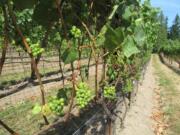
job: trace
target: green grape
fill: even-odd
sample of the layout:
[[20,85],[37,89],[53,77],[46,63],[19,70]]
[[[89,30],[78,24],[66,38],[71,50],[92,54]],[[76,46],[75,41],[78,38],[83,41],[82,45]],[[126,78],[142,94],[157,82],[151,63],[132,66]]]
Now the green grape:
[[116,98],[116,90],[114,86],[108,86],[104,87],[104,92],[103,93],[105,98],[112,100],[115,100]]
[[81,35],[81,30],[79,29],[75,26],[73,26],[70,32],[71,32],[71,33],[74,37],[75,38],[79,38]]
[[41,49],[38,43],[35,44],[31,44],[30,47],[32,51],[33,56],[36,56],[45,51],[44,50],[42,47]]
[[76,100],[79,107],[82,108],[86,107],[93,97],[92,95],[92,91],[91,91],[86,83],[83,82],[79,83],[79,84],[76,88]]
[[64,98],[61,98],[59,99],[55,97],[54,97],[50,100],[49,105],[49,106],[52,112],[58,115],[62,115],[63,114],[64,102],[65,102]]

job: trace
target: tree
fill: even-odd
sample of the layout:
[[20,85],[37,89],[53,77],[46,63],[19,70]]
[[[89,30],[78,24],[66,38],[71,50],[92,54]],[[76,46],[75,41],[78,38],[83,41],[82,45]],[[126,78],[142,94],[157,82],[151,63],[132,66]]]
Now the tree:
[[173,24],[170,29],[170,39],[174,39],[172,40],[176,39],[179,39],[180,41],[180,18],[178,14],[175,16],[175,18]]

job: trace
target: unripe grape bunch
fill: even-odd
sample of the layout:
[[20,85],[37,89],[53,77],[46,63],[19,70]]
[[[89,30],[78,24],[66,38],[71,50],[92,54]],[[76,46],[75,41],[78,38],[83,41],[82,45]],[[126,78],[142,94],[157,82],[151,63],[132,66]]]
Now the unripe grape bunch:
[[73,26],[71,30],[72,31],[70,31],[74,38],[78,38],[81,37],[81,30],[75,26]]
[[44,49],[40,47],[38,43],[34,44],[31,44],[30,47],[32,51],[33,56],[35,56],[35,57],[45,51],[44,50]]
[[35,105],[32,110],[32,113],[35,115],[40,113],[46,116],[47,116],[53,113],[54,114],[59,115],[63,115],[63,110],[65,102],[64,98],[51,97],[51,98],[48,103],[42,106],[38,104]]
[[77,105],[81,108],[85,108],[86,107],[93,97],[92,91],[91,90],[86,83],[82,82],[80,83],[78,83],[80,84],[76,86],[76,97]]
[[116,90],[114,86],[105,86],[104,89],[103,93],[105,98],[110,99],[108,100],[112,100],[116,99]]
[[58,115],[63,115],[63,111],[64,105],[65,100],[62,98],[59,99],[55,97],[51,98],[48,104],[52,112]]

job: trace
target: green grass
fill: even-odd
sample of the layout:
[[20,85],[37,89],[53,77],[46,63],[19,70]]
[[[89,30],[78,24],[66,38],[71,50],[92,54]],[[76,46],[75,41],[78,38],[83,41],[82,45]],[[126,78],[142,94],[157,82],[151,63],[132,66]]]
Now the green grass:
[[163,100],[163,110],[165,114],[168,119],[169,128],[168,131],[168,135],[180,135],[180,99],[179,101],[180,94],[176,86],[175,82],[171,76],[173,76],[168,74],[161,68],[160,62],[159,64],[158,60],[158,56],[153,56],[153,64],[155,71],[156,76],[157,74],[158,80],[159,86],[160,86],[162,90],[161,91],[161,97]]
[[[0,118],[9,126],[14,130],[18,132],[21,135],[32,135],[36,133],[40,130],[44,123],[42,116],[43,115],[34,115],[32,114],[32,110],[33,106],[37,103],[41,103],[40,98],[41,97],[38,97],[34,100],[27,100],[23,102],[19,103],[15,106],[11,106],[5,109],[4,110],[0,109]],[[53,89],[48,91],[50,92],[46,94],[46,99],[47,101],[50,96],[55,96],[61,90],[57,89]],[[94,82],[94,77],[92,76],[91,75],[88,81],[86,80],[88,84],[92,84],[90,86],[94,91],[94,83],[91,82]],[[8,135],[8,133],[5,129],[0,127],[0,135]],[[48,117],[48,119],[50,122],[51,124],[56,118],[57,120],[57,116],[52,115]],[[71,87],[71,85],[69,84],[64,87]],[[100,77],[99,75],[99,79],[100,81]],[[95,93],[95,91],[92,92]]]
[[[44,122],[41,114],[35,115],[32,114],[32,110],[33,106],[37,103],[41,103],[40,100],[40,98],[36,98],[35,100],[27,100],[19,103],[15,106],[10,106],[4,109],[1,109],[0,112],[0,118],[10,127],[21,135],[32,135],[39,131],[44,124]],[[49,92],[46,97],[47,100],[50,96],[52,96],[56,95],[58,91],[57,89],[53,89],[50,94]],[[5,129],[0,127],[0,135],[7,135],[9,134]],[[57,117],[53,115],[49,115],[51,116],[48,116],[48,120],[52,123]]]

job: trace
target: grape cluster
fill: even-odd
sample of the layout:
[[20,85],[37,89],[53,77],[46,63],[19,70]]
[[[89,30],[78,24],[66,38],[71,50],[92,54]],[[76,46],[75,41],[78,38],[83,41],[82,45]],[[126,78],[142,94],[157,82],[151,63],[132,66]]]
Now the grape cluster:
[[70,31],[74,38],[79,38],[81,35],[81,30],[79,29],[75,26],[73,26],[71,30],[72,31]]
[[114,86],[105,86],[104,89],[104,97],[108,99],[113,100],[116,98],[116,90]]
[[79,84],[76,88],[76,97],[77,103],[80,108],[82,108],[86,107],[92,98],[93,96],[92,97],[92,92],[89,88],[87,84],[83,82],[79,83]]
[[42,47],[41,49],[38,43],[34,44],[31,44],[30,47],[32,51],[33,56],[36,56],[44,51],[44,49]]
[[63,115],[64,101],[65,103],[64,98],[61,98],[59,99],[55,97],[54,97],[50,99],[49,104],[48,104],[52,112],[58,115]]

